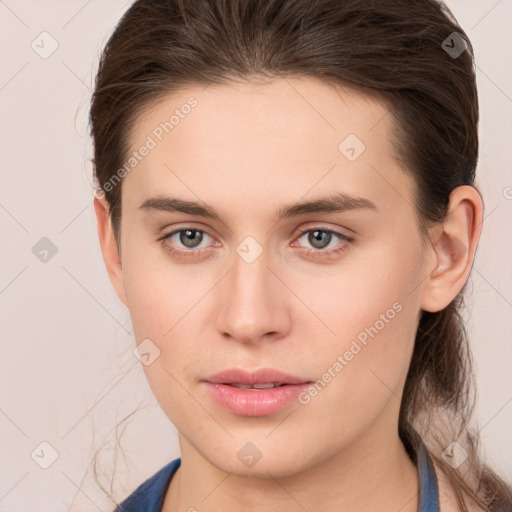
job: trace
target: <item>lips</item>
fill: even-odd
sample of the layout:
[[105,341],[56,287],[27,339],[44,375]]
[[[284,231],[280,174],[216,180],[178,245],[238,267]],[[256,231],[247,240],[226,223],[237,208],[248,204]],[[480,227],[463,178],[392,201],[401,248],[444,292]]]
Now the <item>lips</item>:
[[262,416],[274,414],[291,404],[312,382],[274,369],[265,368],[253,371],[237,368],[233,368],[210,376],[203,380],[207,391],[216,402],[230,412],[242,416]]
[[266,368],[255,370],[247,370],[240,368],[231,368],[202,379],[213,384],[222,384],[235,385],[235,387],[261,389],[275,387],[285,385],[304,384],[311,381],[270,368]]

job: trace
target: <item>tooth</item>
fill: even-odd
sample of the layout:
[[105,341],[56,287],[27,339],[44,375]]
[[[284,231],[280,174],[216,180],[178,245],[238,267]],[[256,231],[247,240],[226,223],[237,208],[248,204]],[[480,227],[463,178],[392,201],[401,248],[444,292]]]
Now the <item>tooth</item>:
[[242,384],[238,383],[232,383],[231,386],[242,389],[267,389],[280,386],[280,384],[278,383],[262,383],[251,385]]

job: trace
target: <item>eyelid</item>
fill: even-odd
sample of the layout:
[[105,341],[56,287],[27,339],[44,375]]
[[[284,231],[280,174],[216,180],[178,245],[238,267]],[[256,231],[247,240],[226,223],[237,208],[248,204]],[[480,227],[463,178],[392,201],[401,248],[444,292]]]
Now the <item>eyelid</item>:
[[331,233],[336,234],[345,238],[350,239],[354,239],[354,236],[352,234],[344,233],[343,230],[344,230],[350,233],[354,233],[353,231],[347,228],[335,227],[330,227],[327,225],[320,223],[311,225],[299,228],[295,236],[301,236],[305,233],[316,230],[323,231]]
[[192,221],[190,222],[186,222],[172,226],[172,230],[166,233],[164,232],[169,226],[164,227],[159,230],[159,236],[164,237],[169,236],[178,232],[183,231],[190,229],[202,232],[207,234],[213,238],[215,238],[210,231],[209,228],[203,225],[197,225]]

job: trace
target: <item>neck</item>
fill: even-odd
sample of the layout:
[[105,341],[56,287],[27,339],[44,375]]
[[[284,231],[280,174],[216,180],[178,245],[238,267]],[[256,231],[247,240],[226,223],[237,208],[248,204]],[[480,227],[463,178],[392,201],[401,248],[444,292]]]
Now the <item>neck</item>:
[[419,482],[417,469],[408,456],[398,436],[383,438],[379,444],[373,432],[369,435],[352,443],[328,459],[312,465],[290,476],[279,478],[272,477],[264,478],[245,477],[223,471],[213,465],[200,454],[184,439],[180,436],[181,455],[182,463],[172,479],[164,503],[163,512],[193,511],[210,512],[227,512],[239,510],[289,512],[300,510],[332,512],[357,510],[363,512],[378,511],[385,512],[417,512],[419,501]]

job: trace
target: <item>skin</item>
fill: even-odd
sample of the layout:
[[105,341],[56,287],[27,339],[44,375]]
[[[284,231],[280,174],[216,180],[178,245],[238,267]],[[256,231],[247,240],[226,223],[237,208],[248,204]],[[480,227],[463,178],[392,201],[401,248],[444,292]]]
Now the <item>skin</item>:
[[[179,431],[182,464],[172,480],[164,502],[163,511],[252,511],[341,510],[410,512],[418,510],[419,477],[397,434],[400,401],[421,310],[438,311],[446,307],[462,288],[469,275],[480,234],[483,205],[477,190],[465,185],[452,191],[446,222],[432,227],[423,245],[413,204],[414,182],[397,163],[389,138],[393,124],[385,106],[353,90],[332,87],[315,79],[294,77],[257,84],[241,83],[204,88],[192,86],[170,95],[147,110],[132,127],[131,150],[139,148],[156,127],[192,95],[199,103],[123,180],[121,250],[117,250],[104,199],[94,198],[101,249],[109,275],[119,297],[130,310],[137,344],[148,337],[160,350],[160,356],[143,369],[160,406]],[[403,307],[306,406],[296,402],[271,416],[239,417],[216,404],[200,379],[229,367],[257,368],[270,367],[316,382],[365,328],[372,325],[397,302]],[[338,213],[312,213],[276,221],[279,208],[303,200],[311,200],[337,191],[369,199],[379,210],[359,209]],[[158,194],[208,204],[221,214],[224,222],[182,213],[143,211],[137,207],[146,199]],[[204,254],[188,259],[176,259],[157,239],[178,229],[207,230],[197,244]],[[301,229],[330,229],[355,238],[349,245],[333,235],[327,249],[317,248]],[[337,148],[350,132],[363,141],[367,149],[352,163]],[[235,249],[249,235],[263,248],[263,253],[249,265]],[[245,467],[236,454],[249,441],[263,454],[252,468]],[[344,251],[334,256],[308,257],[307,249],[320,252],[346,245]],[[183,244],[177,234],[167,244],[185,251],[198,251]],[[441,507],[456,510],[443,487]]]

